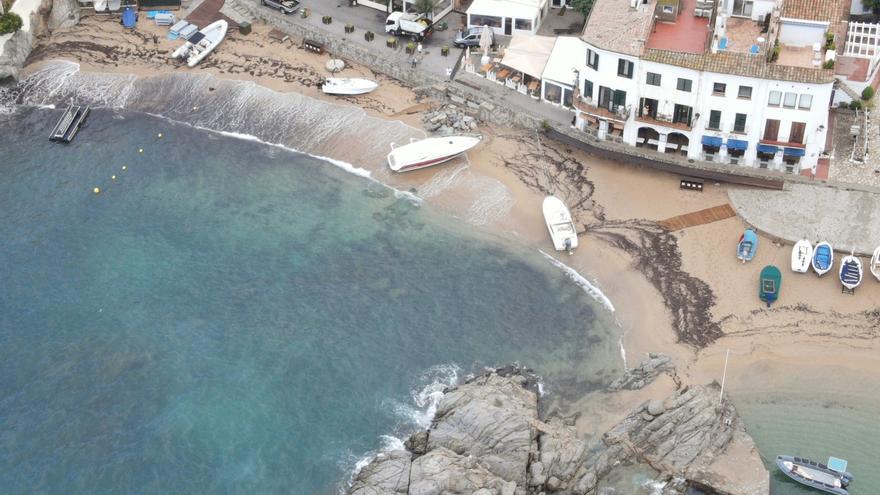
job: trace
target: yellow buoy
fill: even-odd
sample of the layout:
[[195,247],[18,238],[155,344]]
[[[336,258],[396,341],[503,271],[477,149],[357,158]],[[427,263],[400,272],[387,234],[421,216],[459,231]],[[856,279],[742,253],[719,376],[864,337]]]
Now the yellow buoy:
[[139,148],[138,152],[141,153],[143,153],[144,149],[143,151],[143,148]]
[[127,170],[127,166],[125,165],[123,165],[122,168],[123,171]]
[[118,179],[117,178],[117,176],[116,175],[112,175],[111,179],[114,180]]
[[98,187],[94,187],[93,190],[93,191],[95,194],[99,194],[101,191],[102,190]]

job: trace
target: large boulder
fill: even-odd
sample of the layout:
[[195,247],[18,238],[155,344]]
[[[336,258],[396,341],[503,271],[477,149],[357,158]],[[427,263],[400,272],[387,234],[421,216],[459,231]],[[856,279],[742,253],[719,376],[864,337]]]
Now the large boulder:
[[441,447],[433,450],[424,455],[419,457],[413,462],[410,476],[409,495],[470,495],[481,490],[492,495],[500,495],[507,482],[491,472],[476,458],[457,454],[447,449]]
[[411,453],[404,451],[398,450],[383,454],[377,456],[357,474],[348,492],[351,495],[406,495],[409,491],[411,463]]

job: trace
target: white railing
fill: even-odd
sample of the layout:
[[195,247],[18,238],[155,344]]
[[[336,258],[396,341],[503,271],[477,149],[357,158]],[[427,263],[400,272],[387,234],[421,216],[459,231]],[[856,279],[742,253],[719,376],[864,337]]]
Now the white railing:
[[876,59],[880,54],[880,24],[853,22],[849,22],[848,27],[844,51],[844,55],[861,58]]

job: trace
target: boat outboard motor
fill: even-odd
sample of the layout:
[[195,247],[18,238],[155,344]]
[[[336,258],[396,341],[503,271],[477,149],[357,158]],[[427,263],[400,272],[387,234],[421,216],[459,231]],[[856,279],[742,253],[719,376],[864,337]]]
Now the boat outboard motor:
[[564,241],[564,246],[566,251],[570,254],[571,254],[571,240],[570,238],[566,238]]

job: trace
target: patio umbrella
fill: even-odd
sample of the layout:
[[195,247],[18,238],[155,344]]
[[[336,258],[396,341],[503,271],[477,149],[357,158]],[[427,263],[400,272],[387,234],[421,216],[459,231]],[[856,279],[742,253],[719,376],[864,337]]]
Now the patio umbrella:
[[492,38],[492,33],[490,28],[486,25],[484,25],[483,30],[480,37],[479,44],[480,47],[483,51],[483,55],[486,57],[491,46]]

